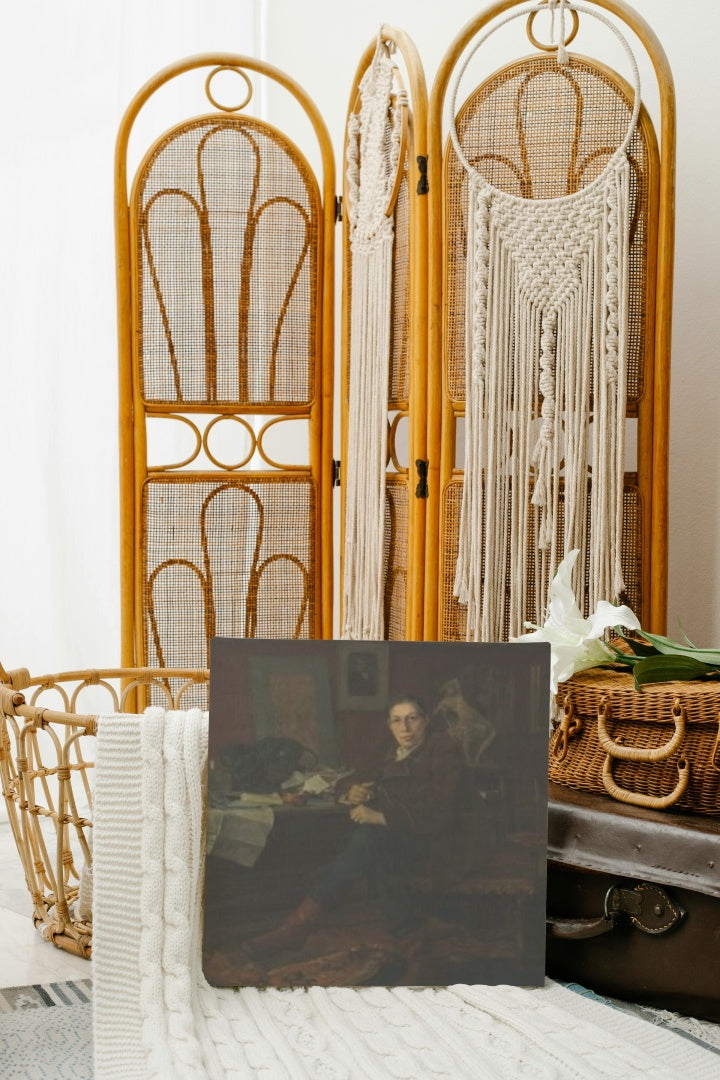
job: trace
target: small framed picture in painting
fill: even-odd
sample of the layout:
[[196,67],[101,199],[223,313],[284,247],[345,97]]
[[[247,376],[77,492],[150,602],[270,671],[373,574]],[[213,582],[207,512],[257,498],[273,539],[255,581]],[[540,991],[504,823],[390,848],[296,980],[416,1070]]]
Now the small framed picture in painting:
[[374,711],[382,707],[387,699],[389,668],[387,642],[337,642],[336,646],[338,651],[338,680],[337,697],[339,708],[355,711]]

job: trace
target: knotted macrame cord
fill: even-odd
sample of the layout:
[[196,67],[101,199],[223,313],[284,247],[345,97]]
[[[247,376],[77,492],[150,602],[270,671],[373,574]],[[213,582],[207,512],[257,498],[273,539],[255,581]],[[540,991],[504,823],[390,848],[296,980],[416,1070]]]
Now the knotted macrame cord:
[[[467,635],[469,640],[500,640],[523,631],[532,533],[529,507],[534,510],[535,620],[542,621],[550,580],[565,549],[580,548],[575,588],[588,577],[590,609],[601,599],[612,599],[624,589],[620,558],[622,537],[629,265],[630,171],[626,150],[636,128],[640,102],[638,66],[625,38],[611,22],[589,8],[556,0],[550,4],[553,21],[558,9],[558,64],[569,62],[564,47],[566,9],[584,13],[607,25],[622,44],[633,71],[635,96],[628,131],[602,172],[581,190],[558,198],[530,200],[493,187],[465,156],[454,123],[458,85],[472,56],[488,37],[506,23],[528,14],[528,9],[511,13],[480,37],[457,70],[449,96],[450,133],[458,158],[468,174],[468,211],[466,297],[466,459],[454,595],[467,607]],[[588,431],[592,442],[592,492],[589,530],[586,524],[589,468]],[[564,531],[559,543],[560,489],[564,466]],[[537,401],[542,400],[534,444],[532,435]]]

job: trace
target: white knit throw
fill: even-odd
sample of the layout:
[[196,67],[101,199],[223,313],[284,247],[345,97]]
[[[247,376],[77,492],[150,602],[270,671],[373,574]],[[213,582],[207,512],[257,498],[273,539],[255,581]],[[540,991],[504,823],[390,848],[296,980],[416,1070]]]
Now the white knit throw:
[[[550,582],[564,553],[576,547],[580,552],[575,571],[575,590],[580,603],[587,574],[591,611],[601,599],[614,599],[624,588],[621,561],[623,506],[628,307],[630,166],[625,152],[635,129],[640,104],[638,68],[625,39],[607,19],[580,5],[571,6],[607,24],[624,46],[636,79],[634,108],[625,139],[599,175],[583,189],[563,197],[532,201],[494,188],[466,158],[453,122],[450,131],[458,158],[468,173],[465,474],[454,593],[467,608],[467,637],[471,640],[499,640],[522,633],[528,615],[542,623]],[[500,25],[527,14],[527,9],[509,15],[478,41],[457,72],[449,100],[453,118],[458,84],[472,54]],[[526,611],[531,555],[535,562],[535,612]],[[558,530],[561,476],[564,488],[564,529]],[[587,509],[590,463],[593,471],[588,529]],[[558,63],[568,61],[559,47]],[[561,18],[559,44],[563,41],[564,25]]]
[[201,901],[203,878],[203,781],[207,751],[207,714],[149,709],[145,716],[101,717],[98,728],[94,816],[95,905],[93,958],[94,1008],[94,1064],[96,1080],[195,1080],[229,1078],[252,1080],[477,1080],[477,1076],[555,1080],[636,1077],[664,1080],[679,1076],[712,1080],[717,1058],[677,1035],[583,997],[548,981],[541,990],[461,985],[437,989],[399,988],[219,991],[208,986],[201,973]]
[[[401,100],[391,104],[394,65],[383,43],[379,39],[376,52],[359,85],[360,107],[350,115],[347,132],[347,207],[351,260],[351,309],[347,451],[343,481],[345,492],[342,637],[349,639],[382,639],[384,635],[384,584],[385,480],[387,445],[387,410],[391,335],[392,267],[394,232],[393,215],[387,212],[399,163]],[[388,139],[388,116],[393,120]]]

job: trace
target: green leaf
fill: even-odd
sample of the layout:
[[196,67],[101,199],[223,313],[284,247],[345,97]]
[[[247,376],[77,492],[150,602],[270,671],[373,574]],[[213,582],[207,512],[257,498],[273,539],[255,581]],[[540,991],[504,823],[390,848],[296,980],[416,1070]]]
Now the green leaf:
[[611,642],[604,642],[605,646],[614,654],[613,664],[622,664],[630,669],[639,661],[639,657],[624,652],[615,647]]
[[651,634],[643,630],[642,634],[645,639],[655,646],[660,653],[666,655],[685,656],[699,661],[703,663],[720,666],[720,650],[704,650],[685,647],[663,636]]
[[690,640],[681,623],[678,617],[678,625],[680,632],[686,643],[690,648],[695,648],[694,643]]
[[678,680],[686,681],[710,674],[719,674],[716,668],[691,657],[675,655],[660,655],[646,657],[638,660],[633,667],[633,672],[636,688],[640,691],[643,684]]
[[658,649],[654,646],[645,642],[641,642],[622,634],[622,638],[632,650],[636,657],[641,657],[658,655]]

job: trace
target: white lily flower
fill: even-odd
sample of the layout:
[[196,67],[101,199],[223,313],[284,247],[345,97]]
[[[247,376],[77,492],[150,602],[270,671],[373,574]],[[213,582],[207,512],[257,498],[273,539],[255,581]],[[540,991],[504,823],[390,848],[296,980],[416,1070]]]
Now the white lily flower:
[[529,633],[510,639],[517,642],[546,641],[551,644],[551,695],[557,694],[559,683],[567,679],[574,673],[612,660],[614,655],[600,639],[607,628],[620,625],[628,629],[641,630],[639,620],[628,606],[612,604],[604,600],[599,602],[594,613],[587,618],[583,617],[570,584],[571,574],[579,553],[578,549],[573,549],[563,559],[550,586],[550,600],[545,624]]

